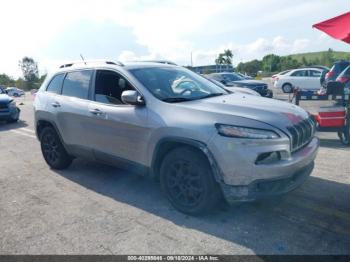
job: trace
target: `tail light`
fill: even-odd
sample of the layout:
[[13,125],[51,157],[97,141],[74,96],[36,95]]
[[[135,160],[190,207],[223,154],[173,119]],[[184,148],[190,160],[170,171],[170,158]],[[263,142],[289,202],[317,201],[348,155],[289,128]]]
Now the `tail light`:
[[342,83],[346,83],[348,80],[349,82],[349,78],[344,76],[340,77],[339,77],[335,80]]
[[334,72],[333,71],[329,71],[325,76],[326,80],[327,79],[333,76],[334,74]]

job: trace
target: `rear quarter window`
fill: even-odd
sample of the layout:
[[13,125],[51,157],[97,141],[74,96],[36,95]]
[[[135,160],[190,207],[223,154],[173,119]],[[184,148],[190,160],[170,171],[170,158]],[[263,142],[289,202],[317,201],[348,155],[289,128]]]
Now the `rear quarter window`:
[[86,70],[82,71],[76,71],[67,73],[63,83],[62,94],[63,95],[80,98],[83,99],[87,99],[93,70]]
[[54,76],[47,87],[46,91],[58,94],[60,94],[63,81],[64,77],[64,74],[60,74],[55,76]]

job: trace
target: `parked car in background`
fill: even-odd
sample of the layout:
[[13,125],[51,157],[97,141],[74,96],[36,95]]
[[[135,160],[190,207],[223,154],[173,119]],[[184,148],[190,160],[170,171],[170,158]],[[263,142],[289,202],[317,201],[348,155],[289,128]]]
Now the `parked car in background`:
[[340,74],[350,65],[350,61],[348,60],[343,60],[335,62],[331,68],[328,73],[325,74],[324,87],[330,81],[335,81]]
[[254,96],[228,92],[214,83],[183,67],[156,63],[144,63],[118,64],[107,61],[96,63],[85,61],[84,63],[64,65],[52,75],[46,79],[37,93],[34,104],[34,114],[36,133],[40,142],[43,156],[48,165],[54,169],[67,169],[75,157],[104,162],[112,165],[128,167],[135,172],[152,177],[160,181],[161,188],[172,205],[182,212],[193,215],[213,211],[225,199],[230,202],[249,201],[268,196],[286,193],[303,184],[312,171],[320,140],[315,136],[315,121],[304,109],[286,102]]
[[274,84],[275,80],[279,75],[283,75],[291,71],[292,70],[286,70],[284,71],[283,71],[273,75],[272,75],[271,79],[272,77],[272,84]]
[[340,82],[344,84],[344,93],[346,94],[350,94],[350,65],[344,69],[339,75],[336,79],[336,81]]
[[246,79],[250,80],[255,79],[253,77],[246,74],[241,73],[237,72],[235,73],[237,74],[243,78]]
[[226,86],[229,87],[235,87],[248,88],[259,93],[261,96],[271,98],[273,97],[273,93],[272,90],[268,89],[268,85],[264,82],[262,81],[252,80],[248,80],[243,78],[239,75],[235,73],[223,72],[225,73],[217,73],[209,74],[208,77],[220,82]]
[[295,69],[288,72],[282,75],[280,75],[275,78],[274,87],[281,89],[285,93],[291,93],[294,88],[298,88],[302,90],[319,90],[321,87],[320,78],[323,70],[316,68],[304,68],[300,69]]
[[25,93],[24,91],[18,88],[14,87],[8,87],[7,89],[6,87],[6,91],[9,96],[19,97],[20,96],[24,95]]
[[231,92],[237,93],[248,94],[248,95],[261,96],[259,93],[251,89],[247,88],[236,87],[230,86],[226,86],[224,85],[220,82],[216,80],[205,75],[201,75],[204,77],[215,84]]
[[2,86],[0,86],[0,94],[6,94],[6,89],[5,91],[6,88]]
[[6,94],[0,94],[0,121],[6,121],[9,123],[15,122],[18,121],[20,113],[20,111],[18,107],[17,109],[16,103],[13,98],[12,98]]

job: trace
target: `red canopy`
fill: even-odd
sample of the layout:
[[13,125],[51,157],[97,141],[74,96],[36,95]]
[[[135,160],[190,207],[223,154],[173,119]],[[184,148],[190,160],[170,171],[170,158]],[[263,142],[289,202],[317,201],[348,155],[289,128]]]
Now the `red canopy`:
[[314,27],[322,31],[335,38],[343,41],[350,44],[350,12],[341,15],[322,22],[313,25],[313,28]]

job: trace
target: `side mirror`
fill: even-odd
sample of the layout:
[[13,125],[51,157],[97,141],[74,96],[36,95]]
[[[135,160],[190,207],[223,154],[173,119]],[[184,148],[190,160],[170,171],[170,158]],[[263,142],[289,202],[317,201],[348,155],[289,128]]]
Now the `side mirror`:
[[124,103],[132,105],[145,105],[145,102],[143,98],[137,91],[133,90],[127,90],[122,92],[121,98]]

